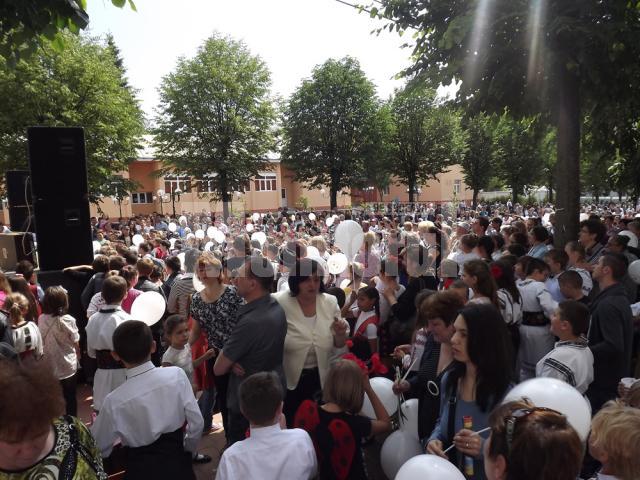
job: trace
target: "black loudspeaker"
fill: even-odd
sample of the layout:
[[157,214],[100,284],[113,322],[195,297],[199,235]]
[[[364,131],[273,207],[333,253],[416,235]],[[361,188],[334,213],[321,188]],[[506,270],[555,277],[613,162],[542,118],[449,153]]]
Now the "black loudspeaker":
[[9,211],[11,230],[15,232],[27,232],[35,233],[35,219],[33,213],[33,207],[30,178],[30,172],[27,170],[12,170],[6,172],[6,180],[7,200]]
[[72,265],[90,264],[93,259],[93,252],[90,220],[84,135],[83,128],[49,127],[30,127],[27,132],[33,201],[36,222],[37,244],[40,266],[42,270],[59,270]]
[[35,248],[32,235],[28,233],[8,233],[6,234],[0,234],[0,268],[4,271],[11,271],[15,270],[16,265],[19,261],[28,260],[37,267],[38,265],[35,253]]

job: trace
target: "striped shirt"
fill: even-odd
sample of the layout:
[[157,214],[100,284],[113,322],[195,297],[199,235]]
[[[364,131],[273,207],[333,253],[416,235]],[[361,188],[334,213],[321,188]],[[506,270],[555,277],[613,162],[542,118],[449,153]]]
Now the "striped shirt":
[[583,394],[584,394],[594,378],[593,365],[593,355],[586,342],[587,341],[560,341],[555,344],[555,348],[539,361],[536,367],[536,377],[548,377],[558,379],[570,384]]
[[173,314],[178,313],[186,318],[190,312],[188,311],[189,297],[195,292],[195,288],[193,284],[193,273],[188,273],[183,276],[175,280],[171,288],[167,304],[167,308],[169,313]]

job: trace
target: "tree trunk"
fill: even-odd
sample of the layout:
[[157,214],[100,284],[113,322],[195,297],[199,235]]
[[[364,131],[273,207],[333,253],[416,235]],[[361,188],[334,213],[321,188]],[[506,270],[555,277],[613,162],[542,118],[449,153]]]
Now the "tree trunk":
[[563,248],[568,241],[576,239],[579,225],[580,195],[580,161],[580,140],[581,118],[580,106],[579,79],[575,73],[567,70],[566,62],[561,59],[558,66],[559,70],[558,113],[557,171],[561,176],[558,183],[564,187],[557,192],[557,223],[558,227],[555,232],[555,243],[557,248]]
[[415,182],[416,181],[410,181],[409,184],[409,188],[408,199],[409,203],[413,203],[414,202]]
[[337,196],[338,192],[336,187],[332,185],[330,188],[330,208],[332,211],[336,209],[337,209]]
[[229,195],[227,182],[226,181],[226,176],[223,174],[221,174],[221,196],[223,204],[223,222],[226,223],[230,213],[230,209],[229,200],[233,197]]
[[518,199],[519,187],[516,185],[512,185],[512,201],[514,205],[514,207],[517,202],[518,204]]
[[475,210],[477,206],[477,201],[478,193],[479,193],[478,189],[474,188],[473,190],[472,199],[472,209]]

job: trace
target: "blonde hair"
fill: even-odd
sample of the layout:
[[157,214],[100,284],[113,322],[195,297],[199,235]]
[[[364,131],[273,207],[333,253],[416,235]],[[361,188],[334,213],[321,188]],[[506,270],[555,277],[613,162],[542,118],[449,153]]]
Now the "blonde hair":
[[310,239],[310,245],[313,246],[318,249],[320,253],[326,251],[326,243],[323,237],[321,236],[315,236]]
[[369,247],[373,246],[376,242],[377,238],[375,233],[371,231],[367,231],[364,235],[363,243],[365,247]]
[[9,314],[10,320],[12,325],[17,325],[24,319],[24,315],[28,312],[30,304],[27,298],[22,293],[12,293],[5,298],[4,308]]
[[623,480],[635,480],[640,470],[640,410],[626,406],[614,401],[606,403],[604,408],[597,413],[593,419],[590,441],[592,445],[607,453],[607,466],[611,474]]
[[333,403],[339,406],[342,411],[351,414],[358,414],[362,409],[364,401],[363,372],[356,362],[350,360],[342,359],[334,364],[331,368],[324,383],[323,396],[323,401]]

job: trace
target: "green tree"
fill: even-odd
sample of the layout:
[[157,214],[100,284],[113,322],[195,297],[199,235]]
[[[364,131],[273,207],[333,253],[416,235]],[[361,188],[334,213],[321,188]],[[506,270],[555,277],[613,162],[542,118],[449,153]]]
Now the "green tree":
[[[3,0],[0,4],[0,57],[4,58],[9,66],[14,66],[18,60],[29,57],[35,53],[38,48],[47,45],[61,52],[65,44],[65,33],[77,34],[89,24],[89,17],[86,11],[86,0]],[[112,4],[121,8],[125,6],[127,0],[112,0]],[[135,5],[132,0],[128,0],[129,6],[135,11]]]
[[376,148],[380,143],[381,130],[385,123],[379,112],[380,107],[373,84],[363,73],[357,60],[346,57],[340,60],[330,59],[323,64],[314,68],[311,79],[306,79],[290,98],[284,110],[282,159],[284,164],[293,171],[297,180],[304,182],[312,188],[328,186],[330,191],[330,205],[332,209],[337,208],[337,194],[343,189],[362,184],[365,170],[369,164],[379,161],[380,150]]
[[466,123],[467,149],[460,162],[464,172],[464,179],[467,189],[472,190],[472,205],[475,210],[478,196],[479,191],[488,187],[491,177],[495,174],[493,161],[494,155],[494,132],[496,121],[484,112],[470,118]]
[[518,196],[524,192],[524,187],[535,183],[541,176],[540,138],[537,129],[537,117],[527,117],[519,119],[514,119],[506,111],[498,121],[495,132],[495,151],[494,158],[501,178],[512,190],[513,203],[518,202]]
[[544,181],[548,191],[547,199],[549,202],[553,202],[553,194],[557,187],[557,172],[556,168],[557,160],[557,132],[555,128],[549,127],[542,138],[540,147],[542,162],[542,172],[541,179]]
[[418,188],[445,171],[448,166],[459,162],[464,151],[464,134],[460,126],[460,117],[449,108],[435,104],[435,91],[418,82],[407,84],[404,88],[396,93],[391,105],[394,130],[392,140],[394,158],[391,167],[392,172],[400,183],[409,186],[409,202],[413,202]]
[[65,34],[66,48],[60,52],[47,46],[28,59],[19,61],[14,68],[9,68],[5,60],[0,58],[0,127],[0,171],[16,168],[26,168],[27,161],[26,128],[34,125],[57,126],[82,126],[85,130],[89,190],[92,202],[98,202],[100,195],[114,195],[117,189],[119,193],[131,190],[132,184],[116,174],[127,169],[130,162],[135,159],[141,138],[144,132],[144,118],[133,90],[121,88],[122,72],[116,67],[113,53],[98,40]]
[[160,101],[153,131],[158,156],[168,165],[160,172],[187,175],[200,179],[208,178],[214,200],[222,200],[225,218],[229,215],[229,204],[234,191],[243,191],[248,178],[258,174],[259,170],[269,168],[267,154],[275,149],[274,125],[276,114],[270,95],[270,73],[265,63],[259,57],[252,55],[244,43],[215,34],[205,41],[193,58],[181,58],[175,70],[163,78],[160,89]]
[[412,44],[414,63],[405,73],[422,76],[434,85],[451,83],[454,79],[463,81],[457,97],[474,111],[498,111],[507,106],[514,115],[545,114],[557,127],[557,170],[563,187],[557,191],[558,222],[563,225],[555,239],[559,245],[577,236],[579,215],[579,176],[581,127],[583,111],[626,102],[631,93],[640,89],[640,4],[638,0],[608,2],[543,0],[460,0],[417,0],[413,1],[376,0],[370,12],[388,20],[384,27],[403,33],[408,30],[415,32]]

